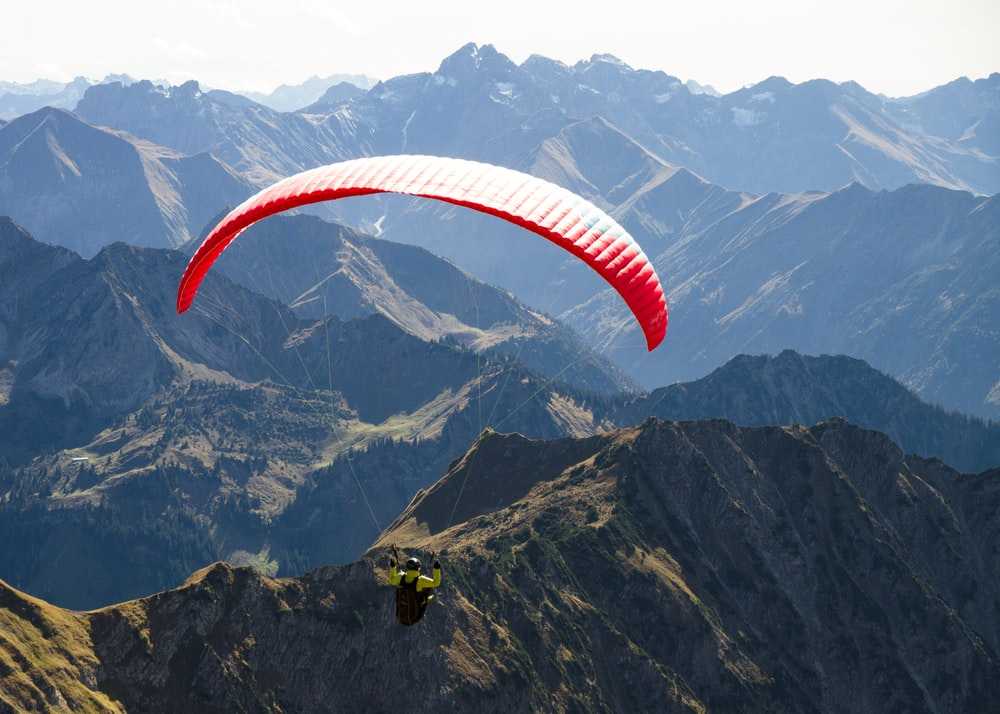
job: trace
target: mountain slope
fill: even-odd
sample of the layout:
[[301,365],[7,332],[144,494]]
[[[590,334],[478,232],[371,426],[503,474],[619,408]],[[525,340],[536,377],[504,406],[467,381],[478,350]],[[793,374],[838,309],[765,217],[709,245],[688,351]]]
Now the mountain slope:
[[67,247],[89,257],[111,242],[126,240],[135,245],[162,247],[177,246],[192,238],[223,205],[239,202],[251,192],[250,186],[211,156],[204,154],[190,156],[91,126],[66,111],[46,108],[15,120],[0,129],[0,214],[11,214],[40,239]]
[[[192,316],[177,316],[174,310],[176,283],[186,261],[181,253],[112,245],[87,262],[61,249],[39,244],[9,221],[0,223],[0,270],[19,279],[7,286],[11,311],[4,319],[5,400],[0,415],[14,429],[3,434],[8,459],[30,455],[50,446],[92,436],[113,421],[134,411],[162,390],[199,381],[254,384],[267,380],[291,389],[335,390],[346,397],[362,419],[379,421],[426,403],[447,388],[456,389],[477,376],[477,368],[489,366],[470,353],[445,344],[426,342],[404,332],[380,315],[345,321],[334,318],[302,320],[282,305],[245,290],[218,274],[202,293]],[[38,421],[38,442],[21,438],[32,429],[32,413]]]
[[[574,682],[602,683],[591,696],[611,699],[594,708],[637,711],[681,707],[689,697],[711,711],[971,710],[994,697],[997,685],[996,564],[973,555],[997,537],[996,524],[984,525],[997,501],[996,474],[964,478],[931,462],[905,458],[884,436],[835,421],[807,429],[740,429],[724,422],[674,423],[652,421],[637,429],[586,441],[530,442],[516,436],[486,435],[437,485],[418,498],[379,541],[447,551],[449,560],[490,563],[497,576],[462,581],[461,587],[484,589],[470,600],[531,653],[538,681],[572,692]],[[600,676],[605,662],[615,662],[628,688]],[[457,527],[446,530],[446,515],[458,499]],[[957,561],[945,552],[967,553],[970,559]],[[634,666],[648,673],[639,681]],[[574,657],[558,656],[566,646]]]
[[924,133],[943,137],[993,156],[1000,156],[1000,73],[994,72],[987,77],[973,81],[963,77],[915,96],[897,99],[888,105],[888,109],[894,113],[902,124],[915,126]]
[[86,617],[60,609],[12,588],[0,579],[0,642],[3,646],[2,667],[0,671],[0,707],[9,712],[32,711],[68,712],[124,712],[123,708],[105,693],[98,690],[96,675],[100,665]]
[[[905,458],[884,436],[837,421],[806,428],[737,428],[725,422],[651,422],[636,428],[585,439],[545,442],[487,432],[441,481],[417,498],[362,562],[279,581],[219,564],[196,573],[176,590],[86,613],[60,611],[2,585],[16,644],[61,645],[46,623],[68,621],[62,632],[79,632],[68,667],[61,659],[43,660],[33,672],[36,690],[9,684],[28,671],[23,661],[15,662],[0,689],[15,710],[30,708],[47,686],[61,692],[76,671],[86,688],[65,689],[68,702],[104,696],[127,711],[230,710],[390,710],[405,696],[416,708],[440,711],[757,712],[973,711],[1000,695],[996,609],[997,473],[966,477],[933,462]],[[434,547],[443,553],[445,581],[437,601],[417,627],[403,630],[392,621],[391,598],[379,562],[393,540],[417,556]]]
[[994,395],[1000,351],[995,327],[1000,316],[999,294],[994,281],[1000,236],[1000,201],[928,186],[910,186],[891,192],[874,193],[856,184],[832,194],[768,195],[747,202],[730,193],[725,210],[717,211],[708,204],[711,217],[698,223],[689,218],[677,233],[663,232],[666,242],[641,234],[650,219],[627,221],[650,253],[668,287],[672,318],[665,348],[654,360],[646,359],[638,336],[612,294],[604,293],[562,314],[562,318],[647,386],[687,379],[725,362],[738,352],[775,352],[788,347],[809,353],[844,353],[861,358],[899,379],[926,400],[990,418],[1000,414]]
[[425,341],[450,340],[488,355],[512,358],[542,375],[557,376],[563,382],[580,389],[604,393],[635,389],[632,384],[615,366],[589,350],[575,335],[544,315],[529,310],[510,295],[478,281],[443,260],[418,247],[381,240],[307,216],[278,216],[249,228],[219,259],[218,269],[239,284],[287,304],[302,318],[317,319],[332,313],[348,319],[379,313],[407,332]]

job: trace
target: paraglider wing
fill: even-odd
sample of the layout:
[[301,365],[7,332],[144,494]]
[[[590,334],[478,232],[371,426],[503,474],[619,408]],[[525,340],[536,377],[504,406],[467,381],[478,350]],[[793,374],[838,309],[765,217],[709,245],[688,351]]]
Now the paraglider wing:
[[358,159],[324,166],[293,175],[257,193],[232,211],[213,229],[190,260],[178,288],[177,311],[182,314],[191,306],[200,284],[216,259],[245,228],[270,215],[312,203],[375,193],[396,193],[436,199],[491,214],[538,234],[571,253],[595,270],[622,296],[643,330],[649,351],[655,348],[665,336],[668,319],[665,295],[655,269],[634,240],[617,222],[591,203],[569,191],[551,183],[520,172],[483,163],[443,157],[399,155]]

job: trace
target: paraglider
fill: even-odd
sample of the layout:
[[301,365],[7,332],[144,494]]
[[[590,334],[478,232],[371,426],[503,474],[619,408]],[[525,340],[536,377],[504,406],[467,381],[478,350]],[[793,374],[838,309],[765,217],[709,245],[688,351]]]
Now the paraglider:
[[323,166],[288,177],[257,193],[233,210],[218,223],[191,258],[178,287],[176,311],[183,314],[193,302],[201,282],[221,253],[250,225],[275,213],[318,202],[379,193],[397,193],[439,200],[490,214],[540,235],[585,262],[621,295],[642,329],[650,352],[663,340],[669,322],[664,290],[650,261],[627,231],[598,207],[562,187],[524,173],[484,163],[434,156],[399,155],[357,159]]
[[396,618],[400,624],[408,626],[414,625],[421,620],[429,604],[434,601],[433,590],[441,585],[442,577],[441,565],[435,554],[430,555],[433,562],[432,578],[421,574],[422,565],[420,559],[413,557],[408,558],[403,568],[397,549],[393,546],[393,554],[389,562],[388,583],[396,589]]
[[[605,212],[583,198],[559,186],[527,174],[489,164],[444,157],[400,155],[357,159],[323,166],[288,177],[257,193],[225,216],[208,235],[190,259],[178,287],[176,307],[178,314],[190,309],[203,279],[226,248],[248,227],[273,214],[319,202],[379,193],[397,193],[442,201],[489,214],[544,237],[595,270],[622,297],[641,328],[650,352],[664,340],[668,322],[667,304],[662,285],[651,262],[628,232]],[[441,583],[441,563],[433,557],[432,578],[421,574],[421,561],[412,557],[403,565],[394,547],[387,580],[396,590],[396,619],[405,626],[419,622]],[[364,496],[360,479],[354,477]]]

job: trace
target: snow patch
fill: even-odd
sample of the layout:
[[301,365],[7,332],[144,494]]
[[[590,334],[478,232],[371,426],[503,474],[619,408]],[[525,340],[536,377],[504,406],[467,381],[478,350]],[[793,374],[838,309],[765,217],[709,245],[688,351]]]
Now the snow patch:
[[512,104],[515,97],[515,85],[507,82],[498,82],[494,84],[494,90],[490,93],[489,97],[493,102],[504,105],[508,105]]
[[608,54],[596,54],[592,56],[592,62],[602,62],[622,67],[629,67],[626,63],[614,55]]
[[766,114],[755,110],[736,107],[732,107],[731,110],[733,114],[733,122],[736,126],[743,127],[755,126],[763,122]]
[[986,399],[987,402],[993,404],[1000,405],[1000,380],[994,384],[987,396]]
[[765,302],[771,303],[774,307],[774,312],[778,314],[799,315],[803,314],[803,309],[797,295],[786,295],[783,301],[781,294],[789,285],[794,274],[805,265],[806,260],[785,272],[775,272],[771,277],[758,287],[754,294],[748,296],[740,306],[718,319],[718,324],[726,328],[742,318],[748,316],[758,308],[765,308]]
[[405,122],[402,128],[402,149],[404,153],[407,146],[408,140],[408,129],[415,115],[416,111],[417,110],[413,110]]
[[774,103],[775,99],[774,92],[766,91],[752,95],[750,102],[763,102]]

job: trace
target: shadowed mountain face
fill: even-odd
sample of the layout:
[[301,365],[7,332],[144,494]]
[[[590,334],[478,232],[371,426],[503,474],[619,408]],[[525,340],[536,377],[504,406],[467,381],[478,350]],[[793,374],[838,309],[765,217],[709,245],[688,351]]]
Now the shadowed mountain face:
[[206,154],[186,156],[171,150],[89,125],[65,111],[47,108],[17,119],[0,128],[0,214],[13,215],[39,239],[64,246],[90,258],[106,245],[119,240],[142,246],[177,247],[199,233],[206,222],[224,206],[242,201],[251,191],[250,186],[217,160]]
[[[36,431],[39,440],[15,438],[6,428],[2,438],[15,453],[32,454],[41,449],[74,441],[81,432],[63,430],[73,424],[91,433],[136,408],[156,392],[173,383],[202,379],[219,381],[281,379],[278,375],[292,375],[293,386],[306,379],[292,368],[298,359],[283,344],[288,334],[285,326],[302,326],[287,309],[237,287],[218,275],[206,294],[205,309],[188,319],[179,319],[172,308],[176,281],[186,262],[182,254],[113,244],[87,262],[66,250],[37,243],[8,219],[0,223],[0,266],[12,279],[2,286],[9,312],[3,316],[3,349],[6,376],[2,417],[12,429]],[[33,428],[34,406],[39,423]],[[83,419],[71,418],[79,411]]]
[[[997,605],[997,473],[963,476],[938,463],[905,457],[886,437],[837,421],[806,428],[738,428],[726,422],[650,422],[636,428],[588,438],[544,442],[486,432],[440,482],[417,498],[378,542],[370,560],[279,581],[220,564],[196,573],[180,589],[87,613],[66,612],[2,585],[3,612],[13,664],[0,677],[0,693],[11,706],[119,707],[129,711],[391,710],[403,698],[422,711],[913,712],[977,711],[1000,695]],[[382,569],[386,544],[395,541],[411,554],[443,551],[445,586],[421,623],[410,630],[395,625]]]

